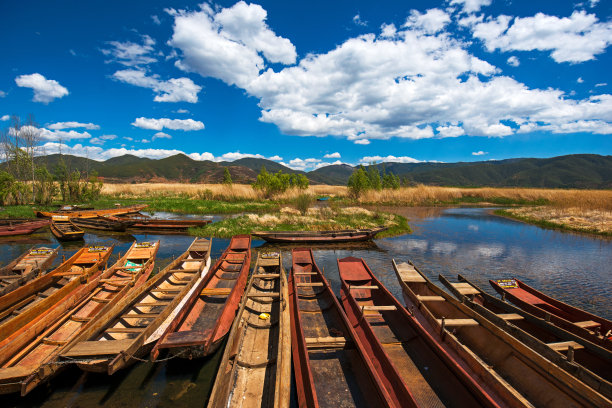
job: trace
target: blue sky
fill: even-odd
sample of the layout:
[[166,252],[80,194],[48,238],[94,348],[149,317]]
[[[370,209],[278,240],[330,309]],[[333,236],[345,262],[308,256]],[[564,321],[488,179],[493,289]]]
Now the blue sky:
[[40,128],[42,153],[65,152],[101,160],[128,153],[155,159],[183,152],[198,160],[232,160],[251,155],[268,158],[306,171],[333,162],[355,163],[375,161],[469,161],[523,157],[546,157],[576,153],[612,154],[612,58],[608,50],[612,39],[612,5],[608,1],[560,2],[465,0],[395,2],[391,1],[227,2],[113,1],[1,1],[0,50],[0,128],[10,125],[9,115],[34,115]]

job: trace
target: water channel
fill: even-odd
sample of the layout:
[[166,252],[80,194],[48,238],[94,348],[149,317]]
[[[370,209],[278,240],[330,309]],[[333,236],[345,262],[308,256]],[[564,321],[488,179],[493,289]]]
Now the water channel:
[[[407,208],[393,210],[409,218],[414,233],[398,237],[380,239],[370,244],[313,248],[316,260],[338,295],[340,287],[336,259],[348,256],[362,257],[392,293],[401,299],[401,293],[391,266],[391,259],[402,261],[410,259],[435,282],[439,273],[453,280],[460,273],[493,295],[488,279],[516,277],[555,298],[612,319],[612,240],[545,229],[492,215],[490,210],[481,208]],[[189,361],[177,359],[160,363],[138,363],[111,376],[83,372],[71,366],[46,385],[42,385],[24,398],[14,395],[0,396],[2,407],[154,407],[205,406],[222,353],[222,349],[208,359]],[[86,244],[116,244],[110,263],[126,251],[134,240],[161,240],[156,267],[162,268],[187,248],[193,237],[180,235],[85,234]],[[34,244],[52,246],[58,245],[50,233],[39,233],[22,240],[0,240],[0,264],[5,265]],[[291,267],[291,246],[270,246],[254,239],[252,247],[282,250],[286,271]],[[63,244],[56,264],[60,263],[63,254],[68,259],[83,243]],[[228,245],[229,240],[213,239],[212,257],[217,258]]]

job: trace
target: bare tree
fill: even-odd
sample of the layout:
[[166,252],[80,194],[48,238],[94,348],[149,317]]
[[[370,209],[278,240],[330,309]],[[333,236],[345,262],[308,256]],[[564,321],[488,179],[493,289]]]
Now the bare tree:
[[35,154],[35,150],[41,139],[40,130],[34,119],[34,115],[30,114],[25,125],[21,127],[18,137],[21,139],[23,147],[22,150],[25,150],[27,160],[29,160],[29,167],[31,168],[32,186],[32,201],[35,202],[35,164],[34,160]]

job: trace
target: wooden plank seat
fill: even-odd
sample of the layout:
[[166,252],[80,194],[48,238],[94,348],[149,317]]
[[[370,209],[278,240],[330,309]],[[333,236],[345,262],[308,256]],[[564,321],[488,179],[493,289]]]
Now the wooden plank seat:
[[343,348],[347,345],[347,341],[345,337],[335,337],[329,336],[327,337],[306,337],[305,340],[307,348],[311,349],[314,348]]
[[379,289],[378,286],[366,285],[360,286],[357,285],[353,286],[349,286],[349,289],[352,290],[357,290],[361,289],[370,290],[375,290]]
[[181,292],[183,290],[181,289],[155,289],[150,291],[150,292],[154,292],[172,294],[177,294]]
[[309,283],[297,283],[296,286],[299,287],[320,287],[324,286],[323,282],[311,282]]
[[459,283],[451,283],[455,289],[457,289],[458,292],[463,295],[469,295],[478,294],[481,292],[480,291],[472,286],[468,283],[465,283],[461,282]]
[[201,269],[199,268],[187,268],[183,269],[173,269],[168,272],[175,273],[194,273],[199,271]]
[[91,341],[80,342],[60,355],[67,357],[112,355],[117,354],[123,351],[133,343],[133,339],[125,339],[121,340]]
[[128,314],[121,316],[121,319],[132,318],[155,318],[159,316],[159,314],[157,313],[143,313],[139,314],[133,313],[135,314]]
[[444,320],[444,325],[447,327],[473,326],[478,326],[479,324],[476,320],[469,318],[466,318],[462,319],[437,319],[438,323],[442,324]]
[[43,338],[42,341],[44,344],[48,345],[61,346],[67,343],[67,341],[59,340],[55,340],[47,338]]
[[232,290],[232,288],[205,288],[200,292],[200,296],[229,296]]
[[369,305],[365,305],[361,307],[363,311],[390,311],[397,310],[396,306],[392,305],[384,306]]
[[268,293],[260,293],[248,294],[248,298],[252,298],[269,297],[279,297],[279,292],[272,292]]
[[600,323],[590,320],[586,320],[588,321],[574,322],[574,324],[582,328],[588,329],[593,328],[600,327],[601,325]]
[[568,350],[570,346],[576,350],[578,349],[582,349],[585,347],[580,344],[576,342],[572,341],[565,341],[561,342],[547,343],[547,345],[557,352],[563,352]]
[[158,301],[154,302],[146,302],[136,303],[132,306],[137,307],[149,307],[164,306],[169,304],[172,302],[162,301]]
[[402,280],[403,281],[409,283],[425,283],[426,281],[416,270],[413,266],[407,263],[401,263],[397,265],[397,270]]
[[525,319],[520,315],[516,313],[504,313],[500,314],[497,314],[497,316],[507,321],[517,320],[521,320]]
[[110,328],[105,330],[104,332],[107,333],[138,333],[144,331],[146,327],[131,327],[127,328]]
[[93,297],[90,299],[96,302],[103,303],[109,303],[110,301],[110,299],[97,297]]
[[427,301],[445,301],[444,297],[440,296],[434,296],[416,295],[419,300],[424,302]]
[[70,318],[70,320],[74,320],[73,321],[85,323],[90,321],[93,318],[91,317],[82,317],[74,315],[73,314]]
[[280,277],[280,274],[273,274],[275,273],[269,274],[265,274],[261,273],[263,274],[255,274],[251,277],[256,278],[266,278],[264,279],[276,278]]
[[311,275],[317,275],[317,273],[315,272],[294,272],[294,275],[302,275],[306,276]]

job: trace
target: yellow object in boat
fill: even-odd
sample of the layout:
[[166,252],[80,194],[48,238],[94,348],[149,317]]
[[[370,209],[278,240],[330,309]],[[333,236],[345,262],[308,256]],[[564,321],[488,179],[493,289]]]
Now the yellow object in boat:
[[267,313],[262,313],[259,315],[259,319],[266,320],[270,318],[270,315]]

